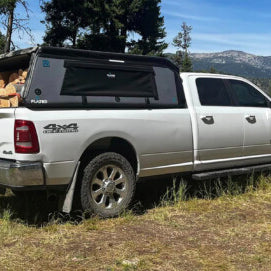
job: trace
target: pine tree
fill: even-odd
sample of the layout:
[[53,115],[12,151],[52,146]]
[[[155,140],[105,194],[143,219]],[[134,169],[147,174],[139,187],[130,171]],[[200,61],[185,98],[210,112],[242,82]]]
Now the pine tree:
[[217,73],[218,73],[214,67],[212,66],[209,71],[209,72],[214,74]]
[[184,72],[188,72],[192,71],[192,62],[190,57],[188,48],[190,47],[191,43],[191,39],[190,35],[192,28],[193,27],[189,26],[184,22],[181,26],[181,30],[173,40],[173,44],[177,49],[176,53],[173,59],[175,63],[180,69],[180,70]]
[[[125,52],[125,50],[128,46],[130,53],[145,54],[162,54],[163,51],[168,45],[162,40],[165,36],[164,22],[163,17],[160,16],[160,5],[161,0],[106,0],[102,1],[96,0],[93,5],[96,21],[95,26],[99,26],[98,31],[90,27],[90,32],[83,35],[81,40],[79,40],[78,45],[81,48],[100,50],[105,50],[119,52]],[[128,37],[130,33],[136,33],[140,35],[139,40],[128,42]]]
[[47,28],[44,39],[45,44],[53,46],[63,46],[67,43],[72,45],[72,47],[76,47],[78,38],[80,34],[80,29],[87,26],[87,16],[92,16],[91,9],[86,5],[91,3],[90,1],[78,0],[54,0],[47,2],[43,1],[41,7],[42,11],[46,13],[45,21],[41,21],[46,24],[46,28]]
[[[105,0],[103,1],[95,0],[89,6],[92,10],[93,16],[88,18],[88,30],[82,35],[78,41],[78,47],[80,48],[105,51],[124,52],[126,45],[126,41],[128,33],[127,22],[121,22],[122,17],[127,16],[127,9],[123,9],[122,6],[123,0]],[[124,32],[123,29],[127,29]]]
[[183,62],[182,64],[181,71],[184,72],[191,72],[193,71],[192,66],[192,62],[190,57],[188,53],[189,52],[184,52]]
[[6,40],[6,38],[0,31],[0,54],[4,53],[5,44]]
[[162,56],[164,51],[169,45],[163,40],[166,36],[164,25],[164,19],[161,15],[161,9],[160,5],[162,0],[137,0],[140,2],[139,9],[135,14],[133,19],[134,27],[134,31],[142,37],[137,41],[134,40],[130,42],[129,46],[129,52],[134,53],[146,55],[158,55]]
[[[29,19],[29,10],[27,2],[23,0],[0,0],[0,13],[2,16],[2,24],[6,29],[6,39],[5,43],[4,50],[5,53],[10,51],[12,43],[12,35],[15,29],[19,35],[20,38],[20,33],[26,33],[30,37],[31,41],[33,41],[33,37],[32,37],[30,28],[28,27],[27,23]],[[24,8],[25,12],[25,17],[20,17],[19,14],[15,14],[15,10],[18,4],[19,4]]]
[[[68,43],[74,47],[87,49],[120,52],[125,52],[127,47],[131,53],[137,51],[141,54],[162,54],[163,49],[168,45],[162,40],[165,36],[164,21],[160,14],[160,4],[161,0],[69,0],[51,0],[43,2],[42,9],[46,14],[45,22],[47,29],[44,40],[48,45],[63,46]],[[138,41],[127,42],[131,33],[137,33],[140,37]]]

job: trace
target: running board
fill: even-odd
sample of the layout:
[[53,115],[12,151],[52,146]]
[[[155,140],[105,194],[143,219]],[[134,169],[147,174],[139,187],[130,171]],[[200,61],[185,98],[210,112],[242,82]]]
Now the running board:
[[221,170],[215,171],[198,173],[192,174],[192,179],[196,180],[200,180],[213,179],[217,178],[230,176],[247,174],[261,171],[270,170],[271,172],[271,164],[263,164],[265,165],[261,165],[246,167],[238,168]]

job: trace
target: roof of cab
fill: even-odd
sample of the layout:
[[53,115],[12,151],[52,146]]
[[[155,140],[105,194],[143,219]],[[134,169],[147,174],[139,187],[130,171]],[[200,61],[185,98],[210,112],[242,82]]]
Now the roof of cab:
[[226,74],[210,73],[194,72],[181,72],[180,74],[181,78],[186,78],[192,76],[203,77],[220,78],[229,79],[227,78],[240,79],[244,80],[245,78],[235,75]]

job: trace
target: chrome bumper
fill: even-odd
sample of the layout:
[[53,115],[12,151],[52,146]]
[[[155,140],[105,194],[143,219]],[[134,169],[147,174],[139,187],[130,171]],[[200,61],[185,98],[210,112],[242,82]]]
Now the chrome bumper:
[[20,187],[37,186],[41,186],[45,184],[44,179],[43,167],[41,162],[22,162],[18,161],[0,160],[0,185],[6,187]]

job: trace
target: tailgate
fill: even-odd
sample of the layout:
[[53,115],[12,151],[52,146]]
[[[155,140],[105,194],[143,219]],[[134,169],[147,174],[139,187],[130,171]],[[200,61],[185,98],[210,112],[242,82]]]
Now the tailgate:
[[15,155],[14,146],[14,130],[15,112],[15,108],[0,108],[0,159],[14,159]]

